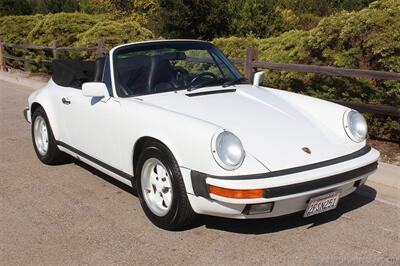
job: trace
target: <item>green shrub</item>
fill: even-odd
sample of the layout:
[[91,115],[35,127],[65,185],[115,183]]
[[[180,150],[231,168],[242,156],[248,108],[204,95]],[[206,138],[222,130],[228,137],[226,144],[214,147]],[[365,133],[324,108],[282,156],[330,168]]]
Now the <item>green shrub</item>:
[[152,39],[155,37],[151,31],[141,26],[135,22],[126,22],[108,21],[100,22],[90,29],[84,32],[77,35],[77,40],[74,44],[74,46],[79,47],[91,47],[96,46],[97,41],[102,38],[105,40],[106,46],[109,49],[117,45],[130,42],[142,41]]
[[0,36],[4,38],[7,42],[14,43],[23,43],[27,39],[28,35],[39,21],[43,19],[43,15],[36,15],[34,16],[8,16],[0,17]]
[[[106,48],[110,49],[114,46],[128,42],[154,39],[153,33],[136,22],[128,19],[117,21],[109,20],[107,15],[94,15],[78,13],[59,13],[54,14],[31,16],[12,16],[0,18],[0,36],[4,37],[7,42],[18,43],[23,43],[27,38],[31,44],[46,46],[50,47],[53,41],[57,40],[57,46],[91,47],[95,47],[99,38],[104,38],[106,43]],[[51,50],[37,50],[29,51],[21,49],[12,49],[8,48],[6,52],[16,56],[24,56],[38,63],[29,65],[31,71],[47,72],[50,71],[49,65],[39,63],[44,60],[52,60],[53,56]],[[64,52],[58,51],[58,57],[81,58],[85,59],[92,58],[97,55],[92,53],[82,52]],[[14,61],[13,66],[20,69],[22,66],[21,62]]]
[[90,29],[94,26],[100,21],[102,17],[97,15],[91,15],[79,13],[58,13],[56,14],[49,14],[45,16],[36,24],[34,28],[30,31],[28,36],[31,42],[38,45],[46,45],[50,46],[53,40],[57,40],[59,45],[63,46],[67,46],[72,44],[78,40],[77,35],[86,31]]

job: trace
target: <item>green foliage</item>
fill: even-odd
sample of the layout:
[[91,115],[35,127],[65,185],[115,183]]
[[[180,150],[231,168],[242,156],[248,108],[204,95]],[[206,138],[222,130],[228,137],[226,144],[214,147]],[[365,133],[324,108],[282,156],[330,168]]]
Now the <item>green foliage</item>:
[[[136,22],[127,20],[116,21],[108,20],[105,15],[94,15],[79,13],[58,13],[54,14],[29,16],[12,16],[0,17],[0,35],[8,42],[23,44],[27,39],[32,44],[51,47],[54,40],[57,40],[57,46],[95,47],[99,38],[104,38],[106,43],[106,48],[111,48],[114,46],[128,42],[154,39],[153,33]],[[39,51],[28,51],[21,49],[6,48],[6,52],[16,56],[26,56],[30,59],[39,62],[52,59],[52,55],[51,50]],[[58,52],[59,57],[86,58],[91,58],[95,55],[85,52]],[[43,64],[32,64],[30,67],[32,71],[49,72],[49,67]],[[22,63],[15,61],[14,67],[20,68]]]
[[43,17],[35,26],[30,32],[28,36],[29,40],[34,44],[41,45],[46,45],[50,46],[53,40],[57,40],[59,45],[63,46],[67,46],[77,41],[78,34],[82,33],[87,31],[97,24],[101,19],[102,17],[79,13],[58,13],[56,14],[50,14]]
[[370,3],[375,0],[338,0],[340,1],[330,0],[280,0],[276,2],[278,2],[280,7],[293,10],[297,14],[313,14],[319,16],[325,16],[330,15],[342,10],[346,10],[348,11],[355,10],[359,10],[365,7]]
[[79,5],[78,0],[28,0],[29,3],[33,14],[46,14],[50,13],[67,12],[72,12],[79,11]]
[[78,41],[74,43],[74,46],[81,47],[94,47],[99,39],[104,39],[108,50],[117,45],[130,42],[142,41],[152,39],[155,37],[151,31],[141,26],[135,22],[127,22],[107,21],[105,22],[100,22],[90,29],[84,32],[77,35]]
[[242,36],[244,37],[250,34],[260,38],[264,38],[272,36],[276,36],[286,31],[297,29],[303,30],[307,30],[311,29],[317,25],[322,16],[328,15],[341,10],[358,10],[368,5],[373,0],[344,0],[340,1],[324,0],[317,1],[313,0],[246,0],[242,1],[232,0],[196,0],[192,1],[178,0],[158,0],[160,7],[158,19],[159,23],[158,32],[163,35],[175,38],[195,38],[210,39],[220,36],[229,35]]
[[230,1],[231,12],[232,16],[231,26],[231,30],[235,35],[244,36],[249,34],[253,34],[258,37],[267,37],[284,32],[286,28],[283,17],[279,10],[276,10],[277,5],[275,0],[248,0],[246,1]]
[[92,0],[79,0],[79,10],[84,13],[89,14],[97,14],[106,13],[107,11],[105,8],[94,1]]
[[39,21],[43,19],[43,15],[37,15],[33,16],[8,16],[0,17],[0,34],[7,42],[16,43],[22,43],[26,40],[28,35]]
[[79,11],[79,5],[78,0],[0,0],[0,16],[19,15],[44,14],[62,12],[72,12]]
[[[242,38],[234,37],[214,39],[214,43],[224,51],[229,57],[244,57],[246,48],[251,46],[259,48],[259,60],[264,60],[282,63],[299,63],[319,65],[327,65],[348,68],[356,68],[400,72],[400,2],[396,0],[382,0],[372,3],[369,7],[356,12],[341,12],[335,15],[322,19],[318,26],[309,31],[298,30],[286,32],[276,37],[264,39],[258,39],[252,36]],[[354,78],[345,78],[318,74],[277,71],[266,71],[265,82],[269,86],[305,94],[321,98],[335,100],[342,100],[361,103],[382,104],[394,106],[400,106],[400,83],[396,81],[369,80]],[[369,118],[372,128],[370,134],[400,140],[400,125],[399,121],[389,119]]]
[[113,20],[135,21],[141,24],[146,26],[150,24],[154,25],[153,21],[157,14],[159,10],[159,6],[157,0],[79,0],[79,4],[81,12],[89,14],[104,14],[108,19]]
[[0,17],[2,16],[15,15],[26,15],[31,14],[32,10],[31,6],[30,5],[27,0],[17,0],[19,1],[11,0],[1,0],[0,3]]
[[228,33],[229,23],[229,15],[228,10],[226,7],[228,0],[195,0],[191,1],[177,0],[159,0],[160,9],[159,16],[159,26],[158,31],[163,35],[174,38],[190,38],[211,39],[216,36],[221,36]]

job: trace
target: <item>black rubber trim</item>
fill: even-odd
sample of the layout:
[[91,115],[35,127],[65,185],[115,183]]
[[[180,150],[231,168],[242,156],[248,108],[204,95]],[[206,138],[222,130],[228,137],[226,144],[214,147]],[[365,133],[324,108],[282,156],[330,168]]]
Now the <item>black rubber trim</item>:
[[207,175],[207,176],[215,179],[228,180],[238,180],[259,179],[268,178],[281,176],[301,172],[312,170],[318,168],[324,167],[357,158],[362,156],[366,154],[371,150],[370,146],[366,145],[361,149],[355,152],[342,156],[332,159],[307,165],[279,170],[270,172],[251,175],[233,176],[219,176]]
[[196,196],[200,196],[208,199],[210,198],[209,193],[210,195],[208,186],[205,181],[207,177],[208,176],[200,172],[194,171],[192,169],[191,174],[191,179],[193,191],[195,195]]
[[23,115],[25,119],[28,123],[30,123],[28,119],[28,115],[27,114],[29,110],[29,108],[25,108],[23,111]]
[[61,141],[56,141],[57,146],[61,146],[71,151],[88,160],[122,177],[128,180],[132,180],[133,178],[133,176],[126,173],[107,164],[73,147]]
[[201,96],[215,94],[227,93],[236,92],[236,89],[226,89],[222,90],[217,90],[207,91],[195,93],[186,94],[186,96],[191,97]]
[[332,159],[320,162],[298,167],[290,168],[282,170],[270,172],[265,174],[265,177],[274,177],[282,175],[286,175],[310,170],[317,168],[325,167],[331,165],[350,160],[355,158],[360,157],[366,154],[371,150],[370,146],[366,145],[361,149],[353,153],[342,156]]
[[[367,174],[372,172],[377,169],[378,164],[379,163],[375,162],[368,165],[346,172],[322,178],[316,180],[310,181],[284,186],[269,188],[264,190],[264,198],[272,198],[295,194],[318,189],[333,185],[354,179],[355,180],[360,177]],[[191,177],[193,189],[195,196],[200,196],[205,198],[210,199],[209,191],[208,186],[206,183],[206,178],[211,176],[195,171],[191,171]]]
[[304,192],[321,188],[326,187],[340,183],[357,178],[372,172],[377,169],[378,164],[379,163],[375,162],[357,169],[342,173],[319,179],[290,185],[284,186],[276,187],[265,189],[264,196],[266,198],[273,198]]

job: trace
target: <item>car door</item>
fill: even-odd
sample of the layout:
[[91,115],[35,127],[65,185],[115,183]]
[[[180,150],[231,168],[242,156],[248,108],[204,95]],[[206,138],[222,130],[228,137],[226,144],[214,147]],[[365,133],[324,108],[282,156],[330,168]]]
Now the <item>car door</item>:
[[67,88],[62,98],[62,102],[67,136],[67,144],[82,153],[102,162],[119,170],[120,154],[120,136],[121,106],[118,99],[114,98],[112,94],[109,63],[107,58],[104,68],[102,81],[106,84],[111,97],[105,101],[99,97],[88,97],[83,95],[81,89]]

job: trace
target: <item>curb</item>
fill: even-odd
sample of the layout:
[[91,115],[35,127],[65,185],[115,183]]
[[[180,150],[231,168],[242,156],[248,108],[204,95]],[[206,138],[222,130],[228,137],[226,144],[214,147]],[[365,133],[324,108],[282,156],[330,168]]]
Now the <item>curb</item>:
[[[367,183],[371,182],[383,185],[397,189],[400,189],[400,166],[393,165],[382,162],[379,162],[379,167],[377,171],[368,178]],[[1,80],[28,87],[33,89],[37,89],[47,84],[48,80],[44,77],[33,77],[23,72],[8,72],[0,71],[0,80]]]
[[382,162],[379,162],[379,166],[377,171],[368,178],[367,183],[370,182],[380,184],[394,188],[399,189],[400,189],[400,166],[398,166]]
[[26,73],[20,72],[10,72],[0,71],[0,80],[6,81],[12,83],[17,84],[28,87],[33,89],[37,89],[42,87],[46,85],[48,81],[48,79],[44,77],[36,76],[38,77],[33,77]]

